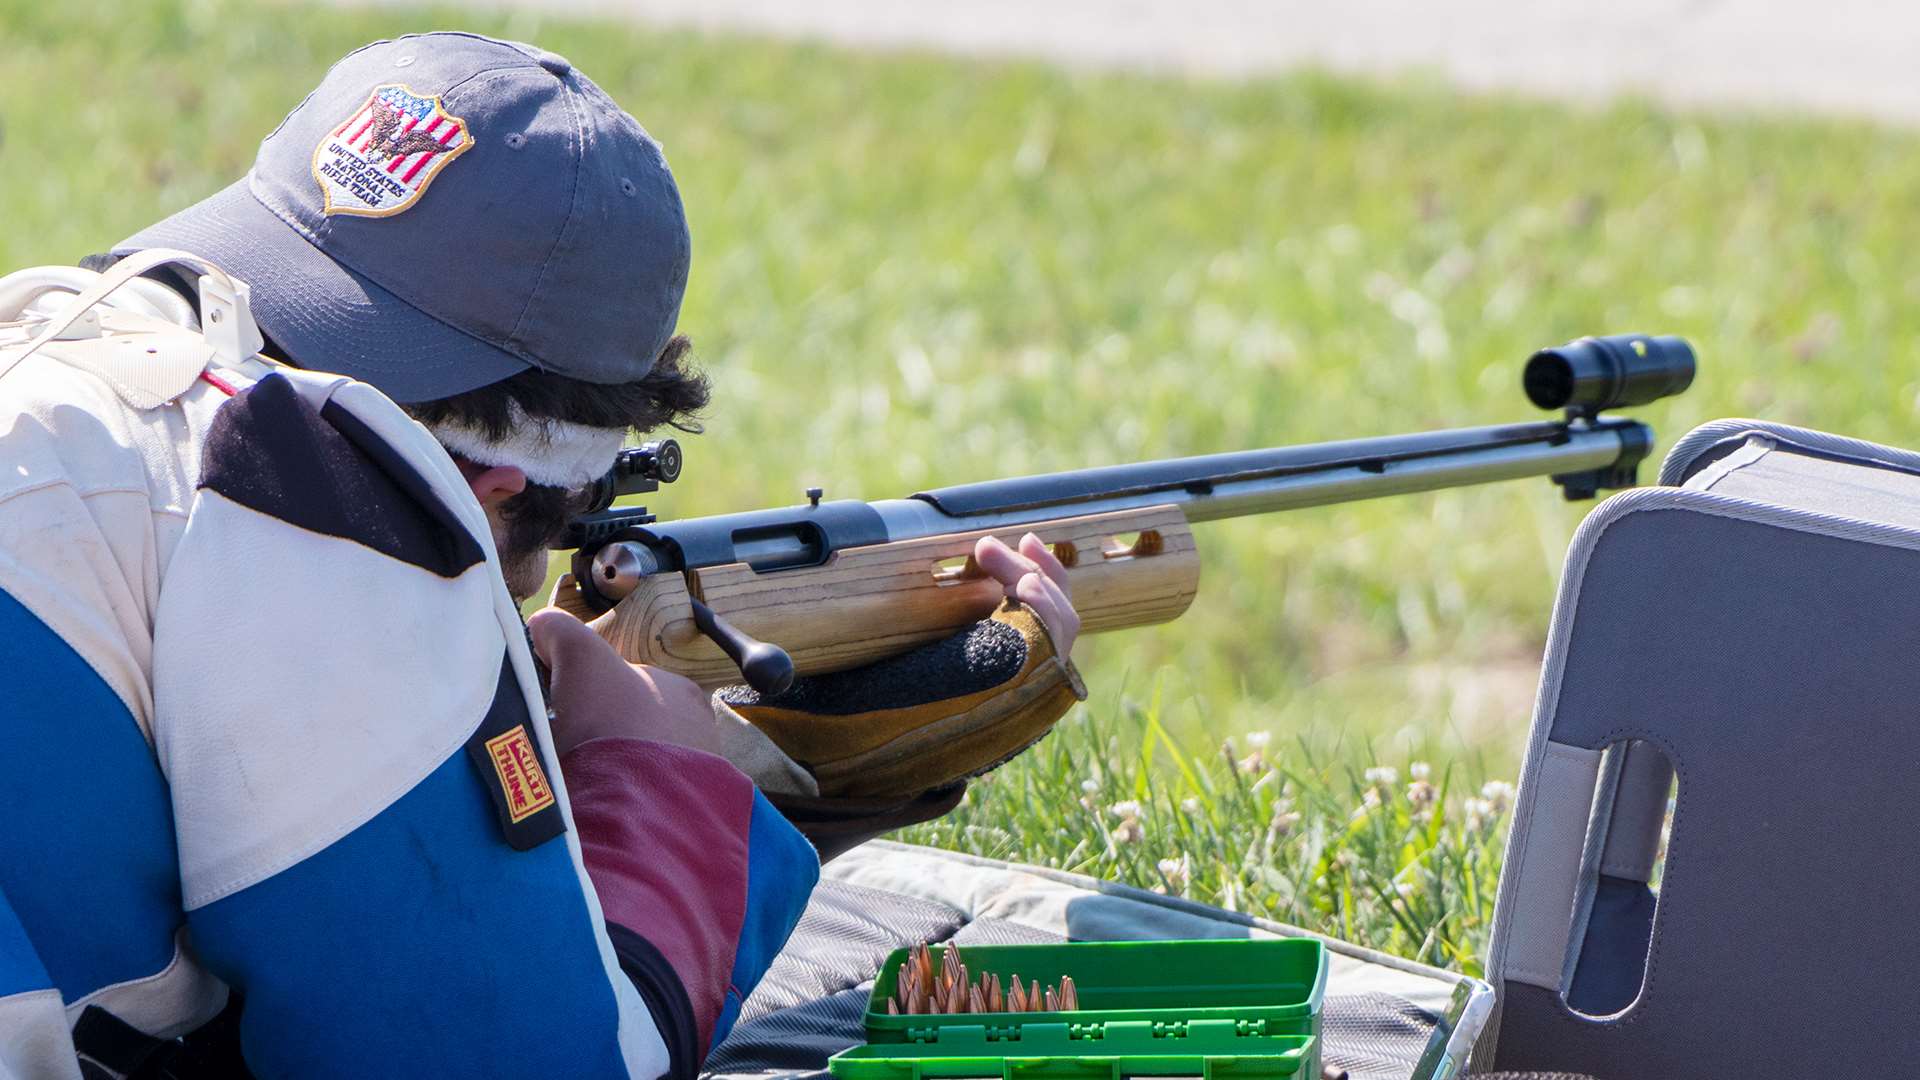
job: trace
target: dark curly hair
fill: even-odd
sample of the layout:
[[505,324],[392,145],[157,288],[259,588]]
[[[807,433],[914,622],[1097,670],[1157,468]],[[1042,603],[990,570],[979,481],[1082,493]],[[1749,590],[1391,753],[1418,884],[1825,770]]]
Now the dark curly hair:
[[[534,369],[452,397],[401,406],[422,424],[452,423],[476,429],[492,439],[507,436],[513,427],[511,406],[515,404],[528,416],[606,428],[622,428],[644,433],[666,425],[687,432],[700,432],[699,414],[709,401],[710,385],[706,376],[689,362],[691,341],[679,334],[669,341],[646,376],[633,382],[607,385],[589,383]],[[547,547],[580,507],[581,491],[531,483],[500,507],[508,527],[507,548],[521,551]]]

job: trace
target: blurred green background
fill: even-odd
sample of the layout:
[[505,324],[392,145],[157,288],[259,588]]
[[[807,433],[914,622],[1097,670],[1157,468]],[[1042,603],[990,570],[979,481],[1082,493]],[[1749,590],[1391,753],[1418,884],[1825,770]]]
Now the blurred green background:
[[[689,206],[696,256],[682,323],[717,384],[707,435],[689,440],[686,477],[650,504],[669,517],[791,502],[814,483],[834,497],[890,498],[924,486],[1130,460],[1528,418],[1517,370],[1531,348],[1587,333],[1639,331],[1687,334],[1703,365],[1692,393],[1641,413],[1670,442],[1700,420],[1742,414],[1911,445],[1920,378],[1920,160],[1912,134],[1856,123],[1676,113],[1637,102],[1586,109],[1463,95],[1427,81],[1361,82],[1308,74],[1239,83],[1066,72],[1035,64],[838,52],[823,47],[446,9],[403,13],[186,0],[110,6],[0,1],[0,266],[74,261],[242,175],[256,143],[344,51],[373,38],[451,25],[540,42],[589,73],[663,141]],[[1358,757],[1472,760],[1477,775],[1512,775],[1559,566],[1584,505],[1565,505],[1545,480],[1201,526],[1204,580],[1192,613],[1176,624],[1086,641],[1082,657],[1098,706],[1159,687],[1166,728],[1196,752],[1245,730],[1346,746]]]

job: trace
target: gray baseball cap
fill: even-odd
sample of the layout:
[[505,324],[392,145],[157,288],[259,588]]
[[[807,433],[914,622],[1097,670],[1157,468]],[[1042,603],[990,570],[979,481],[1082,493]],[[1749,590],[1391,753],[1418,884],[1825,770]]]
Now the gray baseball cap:
[[249,284],[260,327],[299,365],[366,380],[402,403],[448,397],[534,368],[597,384],[627,382],[643,377],[673,333],[690,263],[690,238],[679,193],[658,144],[601,90],[561,57],[528,45],[439,31],[371,44],[344,57],[265,140],[246,178],[115,246],[116,255],[151,247],[179,247],[209,259]]

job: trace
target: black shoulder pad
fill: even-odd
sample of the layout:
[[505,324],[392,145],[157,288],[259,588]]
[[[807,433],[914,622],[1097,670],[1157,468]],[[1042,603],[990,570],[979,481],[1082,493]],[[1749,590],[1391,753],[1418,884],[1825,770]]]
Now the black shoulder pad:
[[411,464],[351,412],[331,401],[316,412],[285,377],[275,374],[240,393],[219,409],[205,439],[199,484],[243,506],[310,531],[355,542],[444,577],[455,577],[485,559],[481,546]]

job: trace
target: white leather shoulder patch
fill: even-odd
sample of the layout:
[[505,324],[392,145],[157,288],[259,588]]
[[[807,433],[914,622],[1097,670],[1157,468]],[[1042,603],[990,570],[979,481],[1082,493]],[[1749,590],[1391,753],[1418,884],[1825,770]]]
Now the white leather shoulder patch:
[[352,542],[291,526],[203,488],[169,574],[156,618],[154,666],[155,746],[172,790],[185,906],[191,911],[290,867],[368,822],[461,748],[492,702],[507,642],[493,614],[498,571],[484,561],[451,580]]
[[40,353],[100,378],[112,388],[128,406],[140,410],[151,409],[173,401],[186,393],[214,357],[214,348],[197,332],[145,316],[108,309],[100,313],[101,336],[49,342]]

